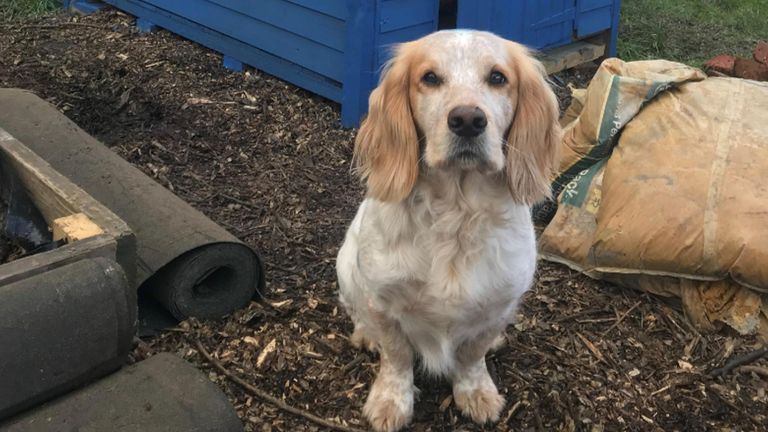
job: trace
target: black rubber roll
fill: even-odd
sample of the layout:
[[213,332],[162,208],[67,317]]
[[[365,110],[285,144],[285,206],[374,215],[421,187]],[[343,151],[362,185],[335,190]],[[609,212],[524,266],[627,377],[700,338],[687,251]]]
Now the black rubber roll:
[[[153,287],[152,294],[175,318],[180,319],[187,316],[195,316],[201,318],[216,318],[233,311],[249,301],[252,295],[251,289],[257,284],[258,280],[248,279],[239,274],[241,269],[254,268],[259,265],[245,246],[235,243],[208,244],[205,248],[197,248],[177,258],[162,269],[146,283]],[[227,287],[226,291],[221,287]]]
[[8,285],[0,286],[0,419],[63,393],[117,369],[125,363],[132,345],[136,321],[136,292],[128,283],[121,267],[113,261],[105,258],[93,258],[75,262]]
[[107,207],[127,223],[135,233],[137,244],[137,288],[152,295],[179,320],[190,316],[216,318],[242,307],[264,287],[264,273],[258,254],[225,230],[83,131],[50,104],[27,91],[16,89],[0,89],[0,126],[48,162],[54,168]]
[[243,427],[232,406],[220,389],[207,379],[205,375],[188,363],[171,354],[162,353],[123,369],[95,383],[0,424],[0,432],[66,432],[70,431],[89,432],[174,432],[178,431],[213,432],[241,432]]

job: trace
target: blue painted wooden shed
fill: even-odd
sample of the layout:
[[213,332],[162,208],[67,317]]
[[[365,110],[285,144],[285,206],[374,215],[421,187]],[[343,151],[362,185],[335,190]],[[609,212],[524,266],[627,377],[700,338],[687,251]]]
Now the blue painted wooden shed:
[[[223,53],[225,65],[234,69],[246,64],[342,104],[342,126],[356,126],[367,109],[367,97],[377,83],[380,67],[388,58],[388,45],[417,38],[442,28],[471,28],[491,31],[538,49],[562,48],[576,41],[588,40],[602,44],[607,55],[615,55],[616,38],[620,0],[102,0],[137,17],[139,29],[149,29],[156,25]],[[92,10],[94,0],[65,0],[65,7]]]

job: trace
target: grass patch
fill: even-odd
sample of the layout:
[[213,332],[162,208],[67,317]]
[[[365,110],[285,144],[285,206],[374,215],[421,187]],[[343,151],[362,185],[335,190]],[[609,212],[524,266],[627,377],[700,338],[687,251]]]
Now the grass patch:
[[24,18],[43,16],[54,12],[60,10],[62,6],[62,0],[0,0],[0,20],[7,21]]
[[660,58],[682,62],[697,67],[702,66],[703,62],[718,54],[729,53],[749,57],[758,40],[768,39],[768,0],[623,0],[619,27],[618,56],[625,60],[638,60]]

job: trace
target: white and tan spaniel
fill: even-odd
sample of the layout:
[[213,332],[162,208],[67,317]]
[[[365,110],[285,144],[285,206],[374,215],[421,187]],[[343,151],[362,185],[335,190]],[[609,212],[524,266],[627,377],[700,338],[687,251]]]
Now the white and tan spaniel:
[[395,431],[410,422],[414,403],[413,367],[417,353],[425,370],[452,379],[454,402],[465,415],[480,423],[498,420],[504,401],[486,370],[485,355],[512,320],[522,295],[531,287],[536,266],[537,248],[529,206],[549,195],[549,180],[561,134],[557,100],[546,81],[542,65],[522,46],[483,31],[446,30],[397,46],[393,60],[384,69],[381,82],[370,96],[369,114],[361,126],[355,143],[354,162],[367,186],[367,195],[350,226],[336,260],[341,301],[355,324],[352,343],[375,349],[380,353],[380,368],[362,413],[375,431]]

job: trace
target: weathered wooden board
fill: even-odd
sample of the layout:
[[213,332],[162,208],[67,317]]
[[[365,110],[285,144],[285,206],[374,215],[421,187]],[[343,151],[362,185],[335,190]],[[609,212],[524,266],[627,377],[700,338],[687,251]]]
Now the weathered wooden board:
[[55,170],[50,165],[4,129],[0,127],[0,166],[13,172],[21,181],[28,194],[50,226],[54,225],[55,220],[78,214],[83,214],[104,233],[85,240],[75,241],[55,250],[34,255],[0,266],[0,284],[14,282],[26,277],[75,261],[82,257],[102,256],[114,259],[122,266],[130,282],[134,282],[136,271],[136,245],[134,235],[126,223],[107,208]]
[[112,237],[105,235],[101,235],[71,243],[50,251],[32,255],[9,262],[0,266],[0,286],[4,286],[57,268],[83,259],[100,257],[114,259],[117,254],[117,242]]
[[606,49],[605,44],[597,44],[583,41],[579,41],[568,45],[546,51],[540,58],[545,67],[548,74],[552,74],[584,63],[598,59],[605,55]]

